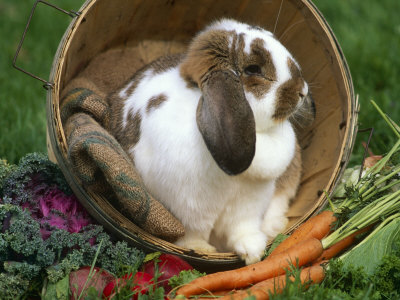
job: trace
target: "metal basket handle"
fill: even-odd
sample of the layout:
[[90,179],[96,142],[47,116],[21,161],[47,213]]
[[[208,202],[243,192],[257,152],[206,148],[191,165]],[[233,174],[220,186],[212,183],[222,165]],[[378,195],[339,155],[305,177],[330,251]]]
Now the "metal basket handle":
[[16,65],[16,62],[27,32],[31,22],[34,12],[36,8],[39,3],[42,3],[55,9],[68,15],[73,18],[77,17],[81,14],[80,12],[70,11],[65,10],[58,7],[52,4],[42,0],[37,0],[34,4],[31,10],[31,12],[26,25],[20,41],[13,59],[13,67],[22,72],[44,83],[43,87],[46,89],[49,89],[54,87],[54,83],[48,81],[32,73],[21,68]]

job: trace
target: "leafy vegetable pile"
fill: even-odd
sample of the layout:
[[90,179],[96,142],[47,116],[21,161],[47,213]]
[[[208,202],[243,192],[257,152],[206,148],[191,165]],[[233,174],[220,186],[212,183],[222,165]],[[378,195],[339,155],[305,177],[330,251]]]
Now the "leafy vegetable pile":
[[42,283],[55,283],[82,266],[91,265],[97,253],[97,265],[115,274],[122,274],[128,265],[132,268],[139,267],[145,255],[138,250],[130,247],[124,242],[113,242],[108,234],[88,216],[68,187],[62,174],[58,167],[49,161],[45,155],[34,153],[23,158],[18,166],[9,165],[4,161],[0,162],[0,261],[4,262],[0,267],[0,294],[3,299],[17,299],[21,297],[40,297],[46,290],[46,286]]

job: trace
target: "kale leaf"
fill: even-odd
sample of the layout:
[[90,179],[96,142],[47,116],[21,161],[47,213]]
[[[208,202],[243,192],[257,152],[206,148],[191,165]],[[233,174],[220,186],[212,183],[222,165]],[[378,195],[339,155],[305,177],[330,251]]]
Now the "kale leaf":
[[83,266],[92,264],[98,251],[96,265],[117,275],[127,268],[137,269],[144,259],[144,253],[134,248],[128,246],[126,242],[115,242],[104,230],[102,226],[94,224],[73,195],[63,175],[58,166],[48,160],[44,154],[33,153],[22,158],[18,166],[8,165],[5,161],[0,161],[0,261],[4,263],[0,264],[0,294],[3,299],[16,299],[30,295],[38,297],[42,288],[44,278],[47,277],[49,283],[55,283],[68,275],[70,271],[78,269]]

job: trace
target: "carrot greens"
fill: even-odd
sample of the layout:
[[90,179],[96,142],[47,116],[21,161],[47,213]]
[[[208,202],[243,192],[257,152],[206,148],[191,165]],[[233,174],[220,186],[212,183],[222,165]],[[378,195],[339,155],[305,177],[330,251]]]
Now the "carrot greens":
[[[322,240],[324,248],[329,247],[360,229],[385,220],[392,215],[400,212],[400,127],[392,120],[372,101],[372,103],[388,124],[398,138],[397,141],[387,154],[380,159],[371,167],[365,169],[362,173],[358,181],[345,187],[344,198],[334,199],[330,199],[330,203],[331,207],[338,217],[340,227],[327,237]],[[350,178],[356,178],[350,174]]]
[[397,192],[383,196],[365,206],[347,221],[343,225],[330,235],[322,240],[323,245],[324,249],[328,248],[342,239],[350,235],[360,229],[368,226],[373,224],[394,213],[400,211],[400,190]]

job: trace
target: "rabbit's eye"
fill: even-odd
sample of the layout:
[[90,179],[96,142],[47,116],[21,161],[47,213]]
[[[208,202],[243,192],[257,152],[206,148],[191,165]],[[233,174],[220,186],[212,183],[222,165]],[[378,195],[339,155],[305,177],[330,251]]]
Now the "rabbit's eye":
[[262,73],[261,67],[258,65],[250,65],[246,67],[245,66],[244,73],[247,75],[261,75]]

